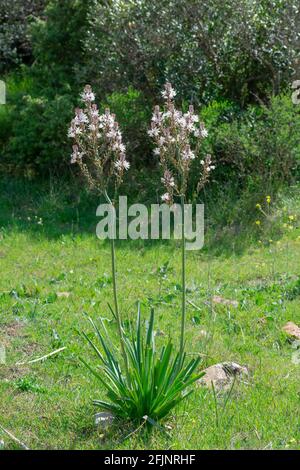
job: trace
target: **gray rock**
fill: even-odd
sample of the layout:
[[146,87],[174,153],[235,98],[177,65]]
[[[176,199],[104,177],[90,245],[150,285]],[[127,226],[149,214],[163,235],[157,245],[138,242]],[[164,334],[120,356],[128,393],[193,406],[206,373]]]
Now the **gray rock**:
[[205,386],[212,389],[212,383],[216,390],[219,390],[225,389],[231,386],[234,378],[240,378],[245,377],[249,375],[248,369],[245,367],[233,362],[224,362],[209,367],[205,370],[205,374],[198,382],[199,385]]
[[100,412],[102,413],[97,413],[95,416],[95,425],[104,429],[109,427],[113,422],[115,418],[114,419],[114,415],[108,412]]
[[6,363],[6,350],[4,345],[0,344],[0,364],[5,365]]

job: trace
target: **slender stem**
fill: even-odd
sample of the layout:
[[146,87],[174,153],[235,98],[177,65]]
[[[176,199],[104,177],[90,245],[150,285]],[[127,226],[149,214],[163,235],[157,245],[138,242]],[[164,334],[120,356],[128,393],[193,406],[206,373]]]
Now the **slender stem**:
[[[122,321],[119,309],[118,298],[117,284],[116,277],[116,264],[115,247],[115,243],[114,239],[115,233],[113,233],[110,240],[111,244],[111,253],[112,275],[113,285],[114,309],[117,321],[118,332],[120,340],[121,350],[125,366],[126,375],[128,380],[129,380],[128,360],[124,345],[124,339],[122,327]],[[114,209],[113,214],[113,227],[115,227],[115,208],[108,195],[105,190],[105,197],[108,203],[112,205]]]
[[180,353],[183,353],[184,349],[185,324],[186,310],[186,261],[185,238],[185,215],[184,211],[185,207],[184,206],[185,200],[184,195],[181,195],[181,199],[182,221],[182,307],[181,326],[180,349]]

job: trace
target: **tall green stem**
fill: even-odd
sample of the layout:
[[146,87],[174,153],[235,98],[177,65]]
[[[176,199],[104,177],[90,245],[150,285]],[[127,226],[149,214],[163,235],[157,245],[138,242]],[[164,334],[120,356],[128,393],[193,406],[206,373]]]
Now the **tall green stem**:
[[185,237],[185,210],[184,204],[185,206],[185,200],[184,195],[181,195],[181,199],[182,221],[182,306],[181,327],[180,348],[180,352],[183,353],[184,349],[185,326],[186,310],[186,260]]
[[[129,380],[128,359],[126,353],[124,345],[124,339],[122,327],[122,321],[119,309],[118,300],[118,296],[116,274],[116,262],[115,247],[115,243],[114,239],[115,233],[113,233],[110,238],[111,246],[111,257],[112,273],[113,287],[114,307],[117,323],[119,337],[120,339],[121,350],[125,366],[126,375]],[[113,227],[115,227],[116,216],[115,213],[115,208],[106,191],[105,191],[104,195],[108,203],[113,206]]]

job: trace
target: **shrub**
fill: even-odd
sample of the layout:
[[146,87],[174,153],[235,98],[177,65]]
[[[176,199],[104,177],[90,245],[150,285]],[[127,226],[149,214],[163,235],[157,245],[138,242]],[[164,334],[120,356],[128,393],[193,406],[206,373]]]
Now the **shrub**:
[[[204,108],[202,114],[205,118],[209,131],[206,150],[212,153],[217,164],[211,189],[200,196],[205,200],[209,217],[209,223],[213,228],[217,239],[223,226],[228,227],[230,237],[232,241],[232,233],[236,235],[244,231],[250,233],[249,227],[255,220],[255,204],[269,194],[274,198],[279,190],[299,179],[300,173],[300,121],[299,108],[292,103],[290,92],[271,98],[269,106],[251,106],[244,112],[233,113],[228,120],[226,116],[230,115],[229,108],[223,113],[217,114],[218,105],[214,104],[212,109]],[[222,200],[221,207],[216,204],[216,200]],[[207,116],[212,116],[211,121]]]
[[87,76],[95,76],[95,82],[105,93],[116,89],[122,90],[130,85],[152,97],[156,94],[166,79],[170,80],[183,98],[196,102],[201,101],[208,102],[221,96],[244,104],[255,101],[256,97],[265,98],[269,93],[278,94],[282,87],[290,81],[299,49],[299,6],[297,0],[278,0],[272,1],[249,0],[220,2],[219,0],[196,0],[188,1],[168,0],[160,1],[134,0],[130,2],[108,2],[96,1],[89,12],[90,24],[86,40]]
[[22,103],[18,104],[13,112],[12,136],[7,149],[9,159],[15,166],[20,168],[31,167],[33,171],[42,174],[55,173],[66,169],[69,158],[69,148],[67,144],[67,135],[66,131],[71,117],[74,104],[71,96],[67,94],[63,96],[59,95],[53,98],[24,96]]
[[250,107],[241,117],[230,122],[221,124],[213,130],[212,141],[213,151],[219,161],[228,168],[233,170],[242,187],[255,188],[257,191],[258,185],[263,184],[265,190],[273,190],[284,183],[289,183],[296,175],[299,168],[300,158],[300,145],[299,134],[300,118],[298,108],[292,103],[290,94],[286,94],[272,98],[268,106]]
[[125,141],[130,151],[130,160],[139,168],[144,167],[152,162],[149,158],[149,153],[150,143],[147,137],[147,128],[151,113],[151,107],[142,93],[134,89],[130,86],[125,92],[115,92],[107,96],[103,104],[103,108],[107,107],[107,106],[113,109],[123,130]]
[[40,19],[31,25],[31,30],[33,49],[34,63],[31,71],[38,85],[41,89],[45,88],[51,89],[53,94],[61,93],[62,89],[67,85],[73,87],[75,95],[79,90],[75,87],[81,84],[82,73],[81,69],[84,57],[83,43],[87,27],[87,12],[92,2],[91,0],[68,0],[67,2],[62,0],[50,0],[48,5],[45,11],[46,19]]
[[34,18],[42,17],[44,9],[48,0],[0,0],[0,73],[6,72],[13,67],[22,63],[30,63],[32,60],[32,47],[30,35],[30,25]]
[[[8,86],[8,94],[10,122],[9,141],[1,146],[2,158],[9,166],[23,172],[29,168],[31,173],[45,174],[66,171],[69,158],[66,133],[71,116],[80,81],[80,65],[83,58],[82,41],[86,25],[85,18],[90,1],[76,0],[71,0],[67,2],[59,0],[50,0],[45,11],[45,18],[40,18],[31,24],[30,29],[32,35],[34,64],[22,73],[31,86],[16,90],[14,86]],[[14,83],[18,84],[21,80],[17,79]]]

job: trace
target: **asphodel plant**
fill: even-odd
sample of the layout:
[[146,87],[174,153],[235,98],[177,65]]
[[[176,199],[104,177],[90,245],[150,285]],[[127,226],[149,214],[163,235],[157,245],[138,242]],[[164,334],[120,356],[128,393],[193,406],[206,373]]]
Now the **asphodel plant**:
[[[100,195],[103,194],[109,204],[115,205],[115,201],[119,187],[123,180],[124,172],[130,168],[130,165],[126,158],[126,149],[122,139],[122,135],[115,115],[111,113],[107,108],[104,113],[100,115],[95,99],[95,95],[90,85],[86,85],[82,94],[81,98],[84,104],[84,108],[76,108],[74,118],[68,131],[68,137],[73,140],[73,152],[71,156],[71,164],[77,163],[89,189]],[[111,246],[111,257],[114,303],[114,313],[117,323],[122,355],[127,376],[129,377],[127,353],[126,355],[121,315],[119,306],[117,290],[115,244],[113,235],[110,240]],[[109,196],[108,191],[112,185],[114,188],[114,196],[112,200]],[[115,217],[115,210],[112,215]]]
[[[199,117],[194,111],[192,104],[186,113],[176,109],[174,102],[176,92],[170,83],[166,83],[162,92],[164,103],[163,110],[159,106],[155,106],[151,123],[151,129],[147,132],[151,136],[155,143],[154,153],[159,159],[163,175],[161,179],[166,191],[161,197],[163,202],[171,205],[174,201],[174,197],[178,197],[181,203],[182,217],[182,298],[181,323],[180,348],[182,354],[184,350],[186,313],[186,257],[184,208],[190,173],[193,167],[194,162],[199,156],[199,152],[202,140],[207,137],[208,133],[203,122],[200,122]],[[202,169],[199,175],[197,186],[195,193],[196,196],[209,179],[210,172],[215,168],[212,162],[211,156],[207,155],[204,160],[200,161]]]
[[[199,357],[187,360],[184,349],[185,301],[185,266],[184,215],[182,225],[183,235],[182,261],[183,269],[183,289],[181,335],[180,349],[175,353],[171,339],[158,351],[155,345],[154,322],[153,309],[145,332],[139,308],[136,329],[124,329],[119,306],[116,277],[115,250],[114,240],[111,241],[114,305],[112,313],[117,323],[123,361],[120,361],[119,347],[114,344],[102,320],[100,327],[89,317],[100,346],[87,335],[82,333],[93,349],[99,361],[98,367],[93,367],[85,361],[81,359],[106,390],[109,401],[98,399],[94,401],[95,404],[121,418],[153,424],[160,419],[165,418],[176,405],[191,393],[190,386],[204,374],[197,372],[200,361]],[[108,109],[101,116],[94,102],[95,97],[91,87],[87,86],[81,96],[85,104],[85,109],[77,109],[68,134],[74,140],[73,153],[70,161],[78,164],[87,183],[90,188],[104,194],[109,203],[114,203],[107,193],[113,182],[115,198],[125,171],[130,168],[125,156],[125,151],[120,130],[114,115]],[[191,147],[187,139],[188,132],[182,128],[182,142],[178,137],[178,126],[173,115],[176,111],[172,102],[174,91],[168,83],[164,93],[167,109],[162,114],[157,107],[154,113],[150,134],[159,142],[155,153],[160,154],[164,170],[163,181],[168,191],[162,198],[170,204],[175,194],[181,195],[181,202],[183,206],[187,185],[187,179],[193,154]],[[177,114],[186,123],[193,122],[193,131],[196,137],[196,117],[190,108],[189,114]],[[180,179],[174,177],[169,167],[171,161],[177,169]],[[211,170],[208,156],[205,162],[203,175]],[[198,131],[204,138],[205,130],[201,124]],[[176,135],[179,140],[175,146],[173,139]]]

